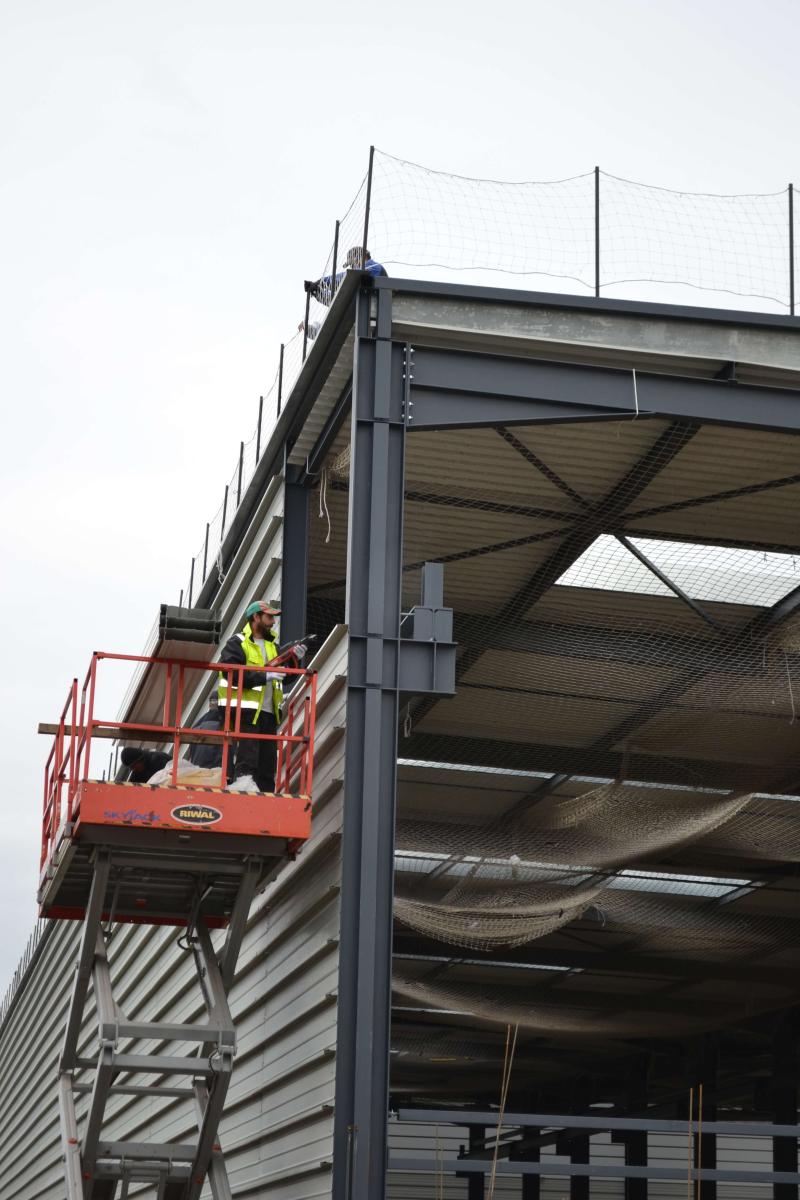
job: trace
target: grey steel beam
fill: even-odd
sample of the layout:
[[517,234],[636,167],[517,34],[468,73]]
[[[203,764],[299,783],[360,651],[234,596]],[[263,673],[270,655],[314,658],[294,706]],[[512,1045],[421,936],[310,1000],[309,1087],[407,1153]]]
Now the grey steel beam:
[[322,470],[325,459],[346,419],[349,411],[352,398],[352,385],[348,383],[339,400],[327,419],[320,434],[313,448],[308,454],[305,467],[301,477],[305,480],[309,476],[316,476]]
[[616,540],[643,565],[680,600],[693,611],[698,618],[717,632],[721,632],[719,623],[694,600],[647,556],[639,547],[626,536],[621,534],[615,534]]
[[[711,1120],[707,1122],[624,1117],[616,1118],[605,1115],[600,1111],[577,1114],[528,1113],[509,1111],[503,1115],[503,1127],[532,1127],[550,1129],[584,1129],[596,1132],[621,1131],[638,1131],[686,1136],[691,1132],[698,1133],[705,1129],[718,1135],[741,1137],[800,1137],[800,1124],[772,1124],[768,1122],[730,1121]],[[464,1126],[471,1123],[493,1127],[499,1124],[499,1113],[491,1110],[419,1108],[398,1108],[395,1115],[400,1122]]]
[[308,570],[308,513],[309,487],[301,481],[302,473],[301,469],[286,462],[284,469],[284,508],[282,534],[281,640],[285,642],[299,640],[306,631],[306,605]]
[[[707,1169],[688,1171],[686,1167],[676,1168],[649,1166],[645,1167],[615,1166],[594,1163],[590,1164],[515,1161],[511,1162],[499,1161],[496,1167],[496,1174],[510,1177],[531,1174],[548,1177],[564,1177],[583,1176],[600,1179],[641,1179],[686,1182],[688,1177],[693,1181],[713,1181],[740,1184],[751,1183],[767,1185],[777,1183],[797,1184],[800,1180],[799,1173],[743,1170]],[[463,1174],[469,1171],[485,1172],[486,1162],[472,1162],[462,1159],[408,1158],[398,1157],[389,1160],[389,1170],[406,1173],[449,1174]]]
[[342,852],[341,934],[339,974],[333,1172],[333,1200],[381,1200],[385,1195],[391,972],[392,911],[402,567],[403,490],[405,430],[405,346],[391,341],[391,293],[380,294],[372,322],[366,293],[358,302],[351,424],[351,482],[349,502],[347,611],[349,651]]
[[466,738],[458,735],[420,732],[414,731],[403,743],[403,757],[409,759],[526,771],[616,779],[624,771],[626,781],[671,784],[694,788],[699,786],[726,789],[742,786],[759,790],[793,790],[764,785],[778,780],[780,765],[773,766],[767,774],[761,764],[697,759],[671,759],[632,751],[629,755],[613,750],[503,741],[491,738]]
[[387,289],[399,295],[405,294],[469,300],[473,303],[496,304],[510,303],[516,306],[543,307],[568,311],[655,317],[679,322],[687,320],[701,324],[741,325],[749,327],[772,328],[795,333],[800,325],[795,317],[775,314],[684,305],[678,305],[602,297],[591,297],[523,290],[512,288],[487,287],[437,281],[378,277],[373,284],[376,290]]
[[555,421],[656,417],[685,422],[712,423],[795,432],[800,430],[800,409],[797,390],[638,372],[634,378],[632,371],[527,358],[416,348],[412,389],[413,417],[409,419],[409,430],[551,423]]
[[[696,663],[700,650],[705,658],[712,656],[714,670],[734,675],[753,673],[761,668],[763,653],[757,646],[739,645],[737,654],[716,652],[715,642],[707,637],[696,637],[687,632],[676,633],[657,628],[629,630],[587,625],[560,625],[556,622],[506,618],[491,615],[491,620],[473,613],[453,612],[454,640],[460,645],[541,655],[557,655],[582,661],[622,662],[634,665],[686,667]],[[310,613],[323,609],[329,618],[344,622],[344,603],[339,601],[312,597],[309,604]],[[789,653],[789,665],[800,665],[800,654]]]

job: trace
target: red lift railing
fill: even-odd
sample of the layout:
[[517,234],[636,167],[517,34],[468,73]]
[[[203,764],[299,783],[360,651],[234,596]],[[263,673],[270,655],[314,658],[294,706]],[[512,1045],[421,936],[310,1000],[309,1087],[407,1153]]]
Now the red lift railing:
[[[90,778],[92,748],[99,736],[134,744],[143,741],[172,746],[172,785],[177,787],[180,744],[220,741],[222,748],[221,781],[225,787],[232,742],[242,739],[277,742],[276,795],[311,797],[313,774],[313,750],[316,708],[316,672],[274,661],[266,667],[95,652],[81,688],[74,678],[54,733],[54,740],[45,767],[41,867],[49,860],[63,822],[72,823],[79,815],[79,786]],[[100,719],[95,712],[98,666],[104,660],[148,665],[152,671],[165,671],[161,724]],[[241,708],[244,671],[263,671],[266,681],[276,672],[298,681],[284,702],[282,722],[275,734],[248,732],[241,722],[251,710]],[[225,706],[223,728],[198,730],[180,723],[185,697],[186,675],[199,672],[224,675],[229,694],[235,693],[239,702],[233,710]]]

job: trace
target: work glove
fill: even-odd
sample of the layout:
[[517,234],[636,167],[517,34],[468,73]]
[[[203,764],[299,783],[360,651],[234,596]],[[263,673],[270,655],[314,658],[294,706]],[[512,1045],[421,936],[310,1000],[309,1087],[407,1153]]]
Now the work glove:
[[268,673],[268,680],[271,682],[281,682],[285,677],[285,672],[278,670],[270,670]]
[[298,643],[293,647],[293,651],[299,663],[302,663],[307,654],[307,646],[302,643]]

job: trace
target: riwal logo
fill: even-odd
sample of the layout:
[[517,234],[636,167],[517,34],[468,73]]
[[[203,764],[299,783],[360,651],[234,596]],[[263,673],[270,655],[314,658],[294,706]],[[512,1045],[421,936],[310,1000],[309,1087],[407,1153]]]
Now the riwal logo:
[[202,826],[216,823],[222,819],[222,813],[212,806],[203,804],[186,804],[177,806],[171,810],[171,816],[176,820],[187,825]]

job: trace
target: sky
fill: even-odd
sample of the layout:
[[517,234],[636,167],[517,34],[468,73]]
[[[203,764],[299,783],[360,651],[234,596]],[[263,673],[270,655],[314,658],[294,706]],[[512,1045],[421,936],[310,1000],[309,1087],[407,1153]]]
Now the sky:
[[797,10],[793,0],[596,1],[416,0],[283,6],[255,0],[153,2],[6,0],[0,8],[0,334],[2,342],[1,624],[5,637],[2,755],[6,786],[0,819],[0,995],[34,923],[42,771],[48,743],[35,732],[39,721],[56,721],[72,677],[84,673],[93,649],[140,653],[161,602],[174,602],[236,460],[239,441],[254,431],[258,399],[275,376],[279,343],[293,334],[303,307],[303,279],[316,276],[330,244],[334,220],[346,210],[364,175],[370,143],[403,159],[463,175],[504,180],[559,179],[602,166],[611,173],[680,190],[730,193],[775,192],[800,175],[798,152]]

